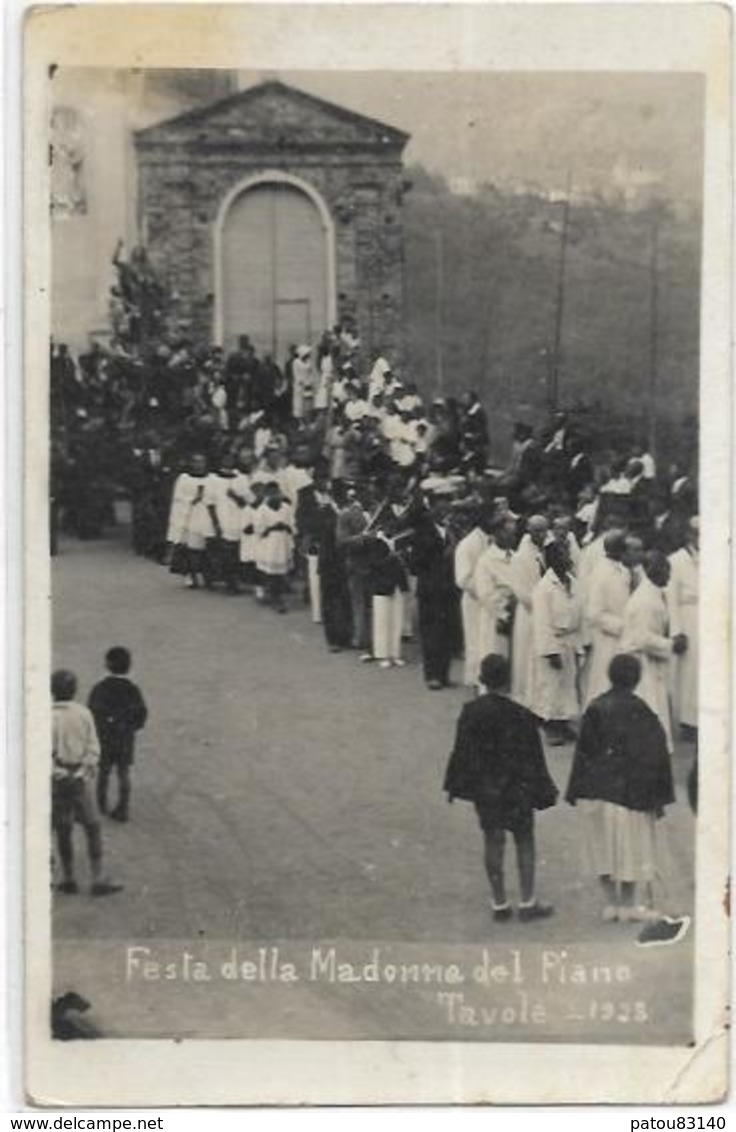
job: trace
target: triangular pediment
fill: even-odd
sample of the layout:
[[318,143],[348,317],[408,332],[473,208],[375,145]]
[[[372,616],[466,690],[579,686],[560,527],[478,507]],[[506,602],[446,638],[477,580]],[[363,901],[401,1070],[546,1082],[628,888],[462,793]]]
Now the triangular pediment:
[[363,148],[402,151],[410,136],[393,127],[326,101],[273,79],[214,103],[138,131],[135,138],[140,145],[196,143],[210,147],[231,146],[284,149],[306,146]]

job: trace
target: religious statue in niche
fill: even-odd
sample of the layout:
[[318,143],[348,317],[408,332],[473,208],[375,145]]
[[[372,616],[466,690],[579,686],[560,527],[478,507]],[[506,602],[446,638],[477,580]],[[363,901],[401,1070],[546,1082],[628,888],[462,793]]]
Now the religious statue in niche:
[[53,215],[64,216],[87,213],[87,198],[84,173],[85,151],[85,142],[83,124],[77,111],[67,107],[58,107],[52,112],[50,153],[51,177],[51,207]]

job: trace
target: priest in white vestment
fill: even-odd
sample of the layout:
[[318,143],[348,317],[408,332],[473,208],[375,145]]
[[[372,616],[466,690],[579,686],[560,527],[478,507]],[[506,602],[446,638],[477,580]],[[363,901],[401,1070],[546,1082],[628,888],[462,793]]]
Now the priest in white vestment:
[[512,636],[512,698],[526,707],[530,707],[532,655],[531,639],[532,635],[532,592],[546,571],[543,548],[548,535],[548,521],[543,515],[532,515],[527,522],[527,531],[512,559],[511,578],[516,603]]
[[673,713],[676,722],[694,730],[698,725],[698,602],[699,580],[699,520],[697,516],[691,519],[688,526],[688,537],[686,545],[670,556],[671,575],[668,590],[668,603],[671,633],[676,636],[680,634],[687,639],[687,649],[675,658],[673,676]]

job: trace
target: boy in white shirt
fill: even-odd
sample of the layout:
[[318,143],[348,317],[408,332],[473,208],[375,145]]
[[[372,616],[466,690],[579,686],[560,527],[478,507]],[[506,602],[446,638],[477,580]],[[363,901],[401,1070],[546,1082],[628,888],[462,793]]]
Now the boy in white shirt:
[[121,891],[123,886],[105,879],[103,875],[103,853],[99,814],[96,799],[96,783],[100,753],[100,747],[93,717],[89,709],[75,700],[77,685],[76,675],[68,670],[56,670],[51,677],[52,707],[52,820],[63,877],[57,891],[67,895],[76,895],[79,890],[74,873],[73,830],[75,821],[82,825],[86,835],[92,884],[90,891],[93,896],[106,896]]

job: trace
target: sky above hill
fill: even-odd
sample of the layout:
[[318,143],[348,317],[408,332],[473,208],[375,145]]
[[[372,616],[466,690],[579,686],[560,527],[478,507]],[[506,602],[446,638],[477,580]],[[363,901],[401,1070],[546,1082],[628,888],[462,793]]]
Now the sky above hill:
[[654,184],[658,195],[675,203],[698,204],[702,189],[704,81],[696,74],[576,73],[456,73],[287,71],[278,73],[239,72],[239,86],[248,87],[267,78],[277,78],[316,95],[395,126],[412,134],[405,155],[407,164],[418,162],[451,181],[460,178],[502,185],[533,184],[546,191],[564,191],[569,169],[577,191],[611,193],[615,186]]

